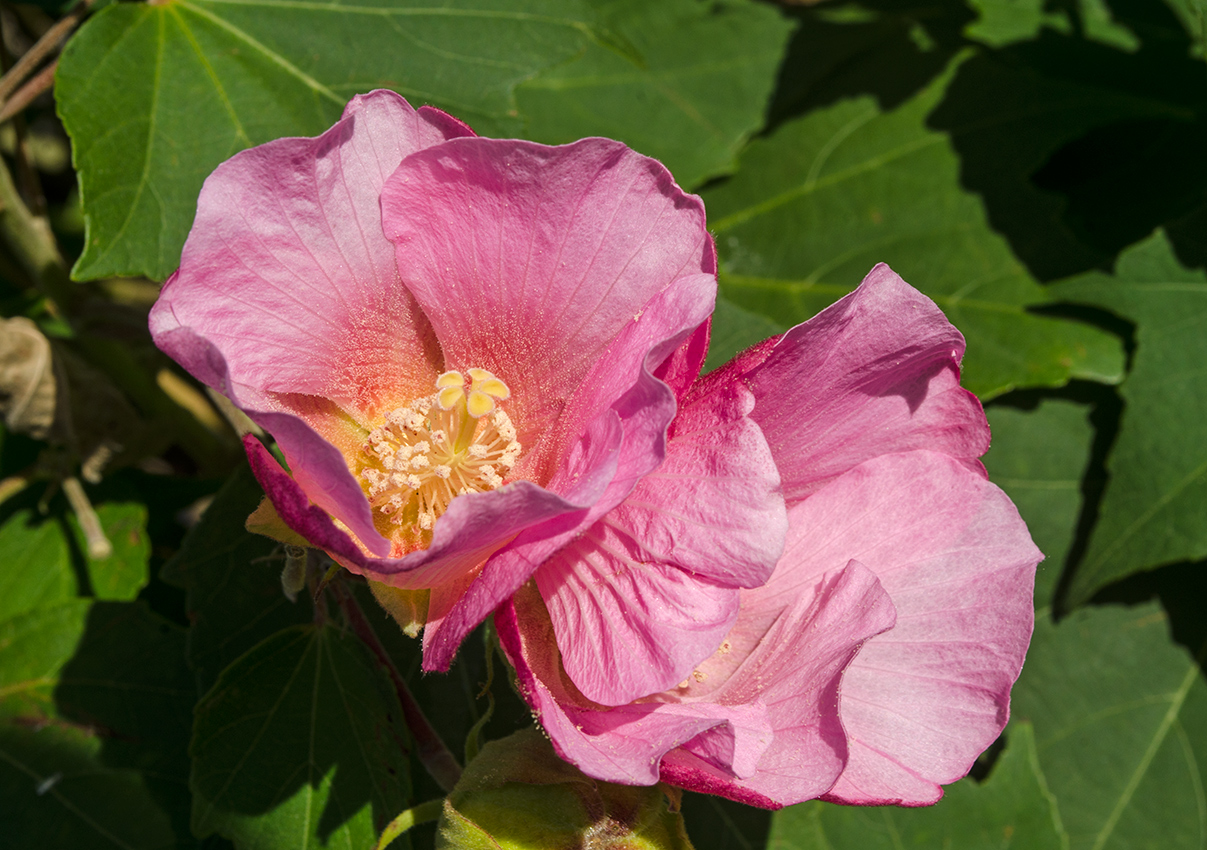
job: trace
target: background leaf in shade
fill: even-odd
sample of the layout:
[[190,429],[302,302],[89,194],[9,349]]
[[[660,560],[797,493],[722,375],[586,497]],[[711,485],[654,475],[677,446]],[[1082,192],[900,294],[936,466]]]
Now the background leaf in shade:
[[986,409],[994,440],[983,460],[992,481],[1008,493],[1026,523],[1033,539],[1045,556],[1036,572],[1035,604],[1038,609],[1051,604],[1074,538],[1082,505],[1082,481],[1090,455],[1094,435],[1086,405],[1063,399],[1048,399],[1029,410],[995,404]]
[[1049,28],[1066,34],[1073,28],[1066,10],[1057,10],[1050,8],[1046,0],[969,0],[969,5],[977,11],[978,17],[965,28],[965,34],[973,40],[995,47],[1034,38],[1042,28]]
[[224,670],[212,689],[197,706],[192,747],[193,830],[201,838],[215,831],[232,839],[241,850],[281,850],[320,845],[370,847],[390,819],[411,805],[408,734],[393,687],[358,639],[334,627],[312,625],[287,628],[267,638]]
[[804,321],[855,286],[877,262],[887,261],[902,277],[934,299],[969,340],[964,365],[964,385],[986,398],[1019,386],[1056,386],[1075,376],[1115,382],[1123,371],[1120,342],[1097,328],[1029,313],[1028,308],[1051,300],[1013,256],[1004,240],[989,228],[979,200],[958,186],[958,161],[946,135],[924,127],[925,117],[942,96],[944,79],[895,110],[882,112],[870,96],[847,100],[784,123],[772,136],[749,144],[736,176],[703,193],[721,257],[721,292],[736,303],[786,325]]
[[244,463],[218,492],[197,525],[189,532],[176,556],[161,570],[162,579],[186,590],[185,606],[191,624],[187,646],[188,662],[195,672],[199,695],[208,691],[226,666],[266,638],[289,626],[312,622],[314,609],[305,591],[292,603],[284,596],[279,578],[285,562],[282,547],[271,539],[245,531],[245,521],[263,498],[263,491]]
[[66,516],[78,549],[87,562],[93,593],[97,599],[118,600],[133,600],[149,580],[150,540],[146,531],[147,507],[138,503],[119,503],[111,502],[95,506],[102,527],[112,546],[112,554],[102,559],[90,558],[76,517],[72,513]]
[[1013,726],[1008,743],[984,784],[968,778],[947,787],[943,798],[933,807],[909,808],[840,806],[814,801],[790,807],[774,814],[768,847],[778,850],[900,850],[904,848],[959,848],[963,850],[996,850],[1007,847],[1035,850],[1066,850],[1068,843],[1054,799],[1046,787],[1031,728],[1023,722]]
[[[49,604],[81,596],[115,600],[132,600],[147,582],[150,544],[145,530],[146,508],[137,503],[106,503],[97,507],[98,517],[113,546],[113,553],[105,559],[90,559],[75,517],[61,513],[41,516],[36,509],[20,507],[2,520],[0,533],[0,620]],[[18,504],[23,505],[29,498],[15,497]]]
[[757,850],[761,848],[775,846],[767,843],[773,813],[712,795],[684,792],[682,800],[682,810],[689,837],[696,850]]
[[994,46],[1035,38],[1043,27],[1067,35],[1080,27],[1087,39],[1133,52],[1139,45],[1139,40],[1128,27],[1116,21],[1109,6],[1101,0],[1079,0],[1056,9],[1042,0],[970,0],[970,4],[979,11],[979,19],[968,26],[965,32],[972,39]]
[[0,847],[136,848],[165,848],[188,842],[187,746],[195,693],[183,657],[183,631],[148,612],[142,604],[74,600],[22,614],[0,624],[0,788],[6,806]]
[[[1079,609],[1056,625],[1046,616],[1040,616],[1024,668],[1012,694],[1012,722],[1027,721],[1034,725],[1040,760],[1070,838],[1070,850],[1131,850],[1137,848],[1184,850],[1202,847],[1207,838],[1203,817],[1202,777],[1207,769],[1207,687],[1200,666],[1186,649],[1170,641],[1170,624],[1160,604],[1149,603],[1133,607],[1108,606]],[[1201,626],[1196,637],[1202,657]],[[1201,608],[1193,614],[1201,622]]]
[[1194,35],[1165,1],[1094,3],[1046,4],[1070,22],[1064,32],[1044,27],[1032,39],[978,52],[960,65],[941,105],[929,116],[928,125],[947,132],[960,158],[960,183],[982,197],[992,227],[1006,236],[1015,255],[1040,280],[1048,281],[1110,265],[1120,250],[1148,236],[1158,225],[1166,228],[1184,264],[1207,265],[1207,156],[1207,91],[1202,60],[1194,58]]
[[1207,558],[1207,369],[1207,273],[1182,268],[1164,235],[1159,233],[1120,256],[1113,276],[1094,272],[1053,286],[1055,292],[1069,300],[1105,308],[1136,323],[1136,347],[1132,369],[1119,391],[1125,402],[1119,433],[1106,464],[1110,476],[1084,558],[1076,568],[1069,589],[1069,603],[1081,604],[1102,586],[1137,571],[1181,560]]
[[264,0],[182,0],[164,5],[115,4],[96,14],[69,43],[60,61],[55,88],[60,116],[72,139],[87,233],[85,248],[72,273],[79,279],[140,274],[162,281],[176,266],[203,179],[221,162],[239,150],[282,136],[315,135],[330,127],[352,94],[391,87],[418,104],[430,103],[451,112],[485,135],[514,135],[520,128],[513,97],[514,86],[542,69],[574,57],[594,34],[590,10],[575,0],[471,0],[439,5],[375,0],[355,5]]
[[610,32],[618,34],[632,50],[623,52],[594,42],[578,60],[547,71],[517,88],[517,102],[526,122],[526,137],[549,144],[561,144],[592,135],[618,139],[665,164],[680,185],[690,189],[709,177],[731,172],[739,145],[762,125],[764,113],[792,25],[773,6],[734,0],[704,3],[693,0],[595,0],[593,4]]

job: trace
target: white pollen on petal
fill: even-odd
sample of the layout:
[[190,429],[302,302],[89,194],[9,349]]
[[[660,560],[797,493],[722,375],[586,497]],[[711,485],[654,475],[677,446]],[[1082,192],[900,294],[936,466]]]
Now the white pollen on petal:
[[448,479],[451,474],[451,467],[445,464],[438,464],[433,469],[434,474],[439,478],[444,479]]

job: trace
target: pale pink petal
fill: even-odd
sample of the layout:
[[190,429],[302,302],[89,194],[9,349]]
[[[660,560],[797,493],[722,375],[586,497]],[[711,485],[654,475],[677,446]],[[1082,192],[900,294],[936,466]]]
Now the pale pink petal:
[[648,559],[675,565],[727,587],[754,587],[766,582],[782,552],[788,522],[777,469],[760,428],[749,418],[754,398],[740,382],[729,382],[702,396],[697,394],[678,412],[668,437],[666,459],[662,465],[641,479],[629,497],[610,514],[607,522],[627,532],[640,546]]
[[976,459],[989,448],[989,430],[977,398],[957,384],[965,340],[930,300],[904,282],[883,263],[870,272],[859,288],[807,322],[788,331],[771,350],[765,344],[721,370],[712,380],[725,380],[740,371],[757,396],[753,418],[762,426],[780,471],[787,503],[793,504],[866,459],[889,453],[921,449],[943,452],[979,468]]
[[334,401],[359,422],[413,397],[429,393],[438,369],[431,329],[398,278],[391,245],[382,233],[379,202],[380,188],[405,155],[470,131],[454,119],[428,107],[416,111],[393,92],[380,91],[352,99],[341,121],[320,137],[282,139],[239,153],[217,168],[202,187],[195,224],[184,247],[180,269],[168,280],[149,318],[155,343],[199,379],[227,395],[276,437],[311,501],[349,526],[370,550],[385,555],[389,546],[373,527],[362,491],[329,443],[297,418],[304,415],[284,394],[320,396]]
[[[562,675],[556,656],[547,651],[552,627],[533,612],[533,602],[520,597],[501,608],[495,621],[504,647],[516,668],[520,687],[559,752],[593,777],[648,785],[660,778],[681,786],[773,808],[822,794],[829,789],[844,766],[847,746],[836,710],[839,679],[862,642],[893,624],[893,607],[873,574],[856,563],[816,581],[811,590],[778,605],[771,627],[763,627],[758,648],[717,688],[707,678],[648,701],[605,710],[586,701]],[[649,769],[661,762],[660,774]]]
[[553,624],[566,673],[588,700],[605,705],[621,705],[675,686],[718,647],[737,615],[739,592],[696,577],[676,566],[644,560],[642,549],[628,535],[612,526],[609,517],[597,523],[541,566],[535,577]]
[[743,593],[743,611],[773,608],[781,598],[804,592],[818,576],[853,558],[877,574],[898,612],[895,628],[868,641],[843,677],[840,713],[851,743],[850,763],[829,796],[842,802],[923,804],[939,798],[941,785],[963,776],[976,758],[996,737],[1006,722],[1010,687],[1018,675],[1033,626],[1031,591],[1036,563],[1042,558],[1008,497],[948,454],[920,451],[871,459],[835,480],[789,511],[791,527],[784,557],[768,585]]
[[244,402],[263,410],[271,393],[303,393],[335,400],[355,415],[428,393],[440,363],[434,362],[430,327],[399,280],[392,246],[382,232],[379,196],[386,179],[407,155],[469,132],[462,124],[429,107],[416,111],[394,92],[379,91],[352,99],[339,122],[318,138],[283,138],[237,154],[214,170],[201,191],[195,223],[183,250],[181,265],[151,312],[150,325],[155,338],[176,327],[187,327],[216,346],[231,366],[232,385],[246,389]]
[[[759,805],[778,807],[816,797],[829,790],[842,771],[847,758],[847,743],[837,709],[840,679],[864,642],[892,627],[895,617],[893,604],[873,573],[854,560],[844,568],[829,573],[788,598],[764,595],[755,599],[745,590],[743,608],[730,645],[699,668],[703,680],[681,691],[685,700],[728,704],[766,703],[776,736],[752,775],[735,777],[704,769],[693,756],[701,756],[693,741],[665,758],[662,777],[689,789],[705,791],[739,800],[760,797]],[[747,652],[740,647],[754,637],[758,642]],[[780,569],[791,570],[791,564],[782,561]]]
[[686,345],[692,345],[714,304],[715,278],[699,274],[679,278],[650,300],[638,316],[624,325],[592,372],[596,386],[607,390],[582,401],[581,409],[594,414],[579,423],[558,455],[558,464],[546,488],[587,509],[526,530],[491,558],[475,581],[438,627],[425,635],[424,670],[446,670],[460,642],[471,630],[530,578],[541,564],[627,497],[639,480],[661,464],[666,454],[666,432],[676,410],[674,392],[653,374]]
[[[709,739],[708,754],[730,766],[737,765],[739,770],[750,771],[771,740],[771,731],[763,705],[718,706],[709,704],[685,705],[666,703],[646,703],[610,708],[594,707],[567,691],[554,675],[538,675],[529,665],[524,643],[545,640],[552,636],[522,629],[514,600],[510,600],[497,611],[495,621],[503,648],[515,665],[518,685],[560,755],[589,775],[606,781],[651,785],[658,781],[658,765],[662,754],[710,730],[717,730]],[[537,658],[557,657],[538,645]]]
[[510,386],[509,410],[528,451],[521,465],[543,480],[546,466],[596,412],[613,404],[636,378],[627,368],[620,382],[589,378],[623,328],[636,322],[661,320],[643,313],[649,301],[681,277],[715,274],[715,261],[700,199],[682,192],[662,165],[608,139],[588,139],[558,148],[520,141],[471,138],[458,140],[409,156],[387,183],[381,197],[386,233],[394,242],[403,280],[429,316],[450,369],[486,368]]
[[675,686],[716,649],[736,614],[737,594],[724,589],[765,583],[779,557],[787,523],[776,470],[758,427],[746,417],[754,400],[742,384],[731,382],[680,411],[673,424],[663,465],[643,478],[625,501],[535,574],[548,607],[568,675],[588,698],[600,704],[619,705]]

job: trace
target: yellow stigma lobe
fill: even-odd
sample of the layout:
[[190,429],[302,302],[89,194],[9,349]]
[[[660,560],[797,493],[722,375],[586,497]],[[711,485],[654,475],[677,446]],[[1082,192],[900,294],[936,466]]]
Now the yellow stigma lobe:
[[425,546],[436,521],[456,496],[499,488],[522,451],[513,423],[498,404],[511,396],[506,384],[484,369],[469,369],[468,377],[452,370],[437,377],[435,393],[390,412],[382,425],[372,431],[362,449],[360,474],[372,507],[386,516],[408,542]]

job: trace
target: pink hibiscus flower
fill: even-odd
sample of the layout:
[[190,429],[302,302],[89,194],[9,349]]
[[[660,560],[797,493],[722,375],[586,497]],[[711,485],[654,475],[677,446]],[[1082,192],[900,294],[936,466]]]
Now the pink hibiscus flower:
[[340,122],[317,139],[282,139],[235,155],[207,180],[181,263],[150,315],[154,340],[197,378],[223,392],[275,438],[290,467],[287,473],[255,439],[246,448],[285,537],[303,539],[374,582],[427,598],[424,668],[446,670],[462,638],[492,611],[525,693],[561,754],[595,777],[629,783],[665,781],[769,806],[820,796],[848,802],[933,802],[1000,730],[1031,629],[1030,583],[1038,556],[1010,502],[986,481],[978,460],[989,439],[980,404],[957,385],[963,341],[933,304],[879,266],[860,290],[814,319],[699,380],[715,293],[715,256],[699,198],[682,193],[662,166],[610,140],[590,139],[562,147],[479,138],[447,115],[377,91],[352,101]]
[[[989,431],[978,401],[957,384],[964,341],[934,304],[880,264],[858,290],[780,338],[761,343],[695,384],[686,394],[670,432],[664,470],[693,453],[697,434],[737,407],[749,412],[766,436],[782,479],[790,526],[785,550],[767,584],[741,592],[739,617],[716,652],[675,686],[626,702],[602,700],[578,685],[561,632],[590,594],[561,592],[561,575],[610,553],[612,574],[641,568],[616,540],[658,540],[637,511],[665,499],[672,483],[649,475],[618,510],[565,547],[495,616],[502,644],[516,668],[522,691],[561,755],[598,779],[635,784],[668,783],[773,808],[817,797],[848,804],[930,805],[942,796],[941,785],[961,778],[1007,723],[1010,689],[1021,668],[1033,625],[1032,586],[1040,555],[1008,497],[987,481],[978,457],[988,448]],[[547,650],[555,638],[564,653],[560,661]]]
[[[316,139],[282,139],[239,153],[207,178],[178,271],[167,282],[149,320],[155,342],[201,381],[221,391],[275,438],[289,465],[288,474],[254,438],[247,441],[249,459],[279,518],[284,538],[295,534],[374,582],[427,595],[424,668],[446,670],[462,638],[586,529],[604,528],[623,502],[628,519],[648,527],[653,551],[641,573],[616,580],[616,591],[565,609],[563,659],[593,699],[621,703],[673,686],[714,651],[737,618],[740,588],[762,585],[782,551],[787,522],[776,465],[746,402],[728,402],[672,469],[665,465],[667,428],[703,361],[716,288],[715,255],[699,198],[683,193],[661,165],[611,140],[589,139],[563,147],[478,138],[453,118],[430,108],[414,110],[398,95],[383,90],[353,100],[335,127]],[[551,605],[611,579],[590,559],[572,570],[541,569]],[[682,480],[659,506],[625,500],[655,470],[662,481]]]

